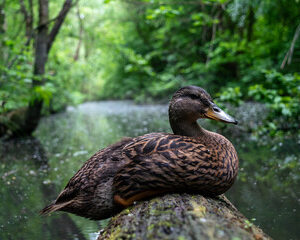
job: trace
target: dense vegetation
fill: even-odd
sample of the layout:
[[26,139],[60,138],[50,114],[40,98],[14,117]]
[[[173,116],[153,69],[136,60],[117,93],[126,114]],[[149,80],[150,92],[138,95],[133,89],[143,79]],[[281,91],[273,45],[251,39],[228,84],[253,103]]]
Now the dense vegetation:
[[[140,1],[130,0],[80,1],[74,3],[57,36],[49,53],[45,74],[37,74],[34,70],[36,36],[40,26],[38,22],[39,5],[37,1],[11,0],[13,1],[1,1],[0,32],[0,45],[1,49],[0,64],[1,73],[0,86],[0,113],[6,113],[26,106],[37,99],[44,102],[43,113],[61,111],[66,105],[75,104],[88,100],[103,99],[134,99],[139,102],[147,102],[157,99],[165,99],[180,86],[191,84],[202,86],[215,96],[219,96],[218,102],[230,102],[238,105],[245,101],[254,101],[266,104],[269,111],[264,125],[257,129],[262,134],[280,135],[294,132],[299,129],[300,103],[300,43],[299,39],[300,25],[300,1],[296,0],[253,1],[247,0],[213,0],[193,1],[171,0],[144,0]],[[54,26],[57,14],[65,1],[57,0],[51,2],[49,6],[50,15],[47,24],[49,29]]]

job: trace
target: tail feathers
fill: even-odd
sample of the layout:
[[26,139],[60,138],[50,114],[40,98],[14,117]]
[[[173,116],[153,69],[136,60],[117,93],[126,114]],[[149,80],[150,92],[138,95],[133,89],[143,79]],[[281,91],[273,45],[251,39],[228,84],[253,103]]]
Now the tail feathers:
[[40,211],[40,215],[48,215],[53,212],[61,210],[63,208],[69,204],[70,204],[71,201],[67,201],[69,202],[60,203],[56,204],[58,203],[53,203],[47,206]]

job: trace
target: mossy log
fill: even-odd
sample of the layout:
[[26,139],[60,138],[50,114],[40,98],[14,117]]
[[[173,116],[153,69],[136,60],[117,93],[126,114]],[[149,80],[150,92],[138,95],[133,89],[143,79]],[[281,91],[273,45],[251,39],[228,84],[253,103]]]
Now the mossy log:
[[134,206],[124,210],[116,216],[111,219],[107,227],[101,231],[98,240],[111,239],[148,239],[192,240],[203,239],[225,240],[254,239],[258,240],[271,239],[263,231],[248,220],[236,209],[226,197],[222,195],[216,198],[210,198],[199,195],[179,194],[170,194],[145,201],[136,203]]

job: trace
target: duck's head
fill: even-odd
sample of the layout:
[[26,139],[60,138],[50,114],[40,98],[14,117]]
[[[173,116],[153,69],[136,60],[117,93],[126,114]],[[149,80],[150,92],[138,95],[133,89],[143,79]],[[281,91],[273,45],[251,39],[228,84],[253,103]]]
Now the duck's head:
[[[195,86],[186,86],[176,91],[171,100],[169,108],[169,116],[172,129],[175,134],[182,134],[182,131],[178,131],[178,125],[184,125],[196,123],[197,119],[202,118],[207,118],[228,123],[238,124],[236,120],[225,112],[215,104],[210,95],[202,88]],[[189,133],[185,135],[190,135]]]

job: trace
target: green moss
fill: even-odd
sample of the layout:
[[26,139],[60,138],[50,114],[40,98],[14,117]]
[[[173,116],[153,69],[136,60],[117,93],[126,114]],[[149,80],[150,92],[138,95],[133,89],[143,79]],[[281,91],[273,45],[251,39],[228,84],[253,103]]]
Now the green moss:
[[147,228],[148,231],[150,231],[154,229],[156,227],[160,227],[164,226],[167,227],[171,227],[174,225],[170,222],[165,220],[161,221],[160,221],[154,224],[150,224]]
[[159,226],[163,226],[170,227],[174,225],[170,222],[168,221],[167,221],[160,221],[160,223],[159,221],[157,225]]
[[114,222],[116,221],[121,214],[119,214],[111,218],[111,221]]
[[155,226],[155,224],[150,224],[147,228],[148,231],[151,231]]
[[196,201],[192,201],[191,203],[193,207],[192,213],[196,216],[200,218],[204,217],[206,214],[206,207],[202,205],[197,203]]
[[163,215],[167,215],[172,214],[175,212],[171,210],[163,210],[151,209],[150,211],[150,215],[158,216]]
[[245,229],[251,228],[253,225],[254,224],[247,219],[245,220],[244,221],[245,224],[244,225]]
[[[113,228],[113,230],[110,234],[108,238],[106,235],[105,239],[113,240],[122,239],[135,239],[136,237],[136,233],[132,233],[132,234],[129,233],[136,230],[132,228],[130,232],[129,229],[122,227],[118,226],[115,228]],[[104,234],[103,236],[105,236]]]
[[242,239],[238,237],[234,237],[230,240],[240,240]]
[[126,209],[121,213],[125,214],[129,214],[131,209],[128,208]]
[[114,228],[110,235],[108,239],[111,240],[120,239],[121,232],[121,228],[119,226],[115,228]]

